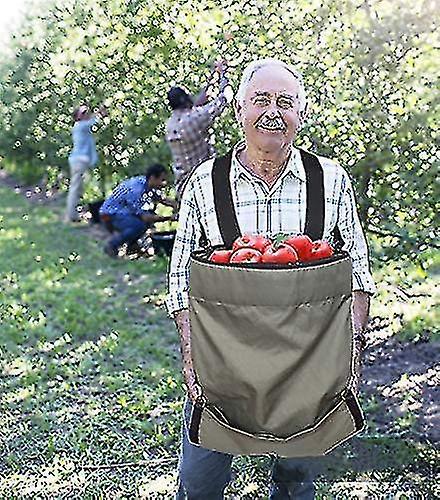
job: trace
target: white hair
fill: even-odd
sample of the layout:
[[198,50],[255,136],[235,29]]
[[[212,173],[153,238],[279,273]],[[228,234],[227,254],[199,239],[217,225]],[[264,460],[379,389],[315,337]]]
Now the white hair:
[[298,113],[300,120],[300,126],[302,126],[307,113],[307,97],[304,85],[302,74],[293,66],[275,58],[266,58],[258,60],[252,62],[244,69],[240,83],[235,97],[239,105],[243,104],[247,89],[255,73],[260,69],[267,66],[275,65],[283,67],[294,76],[298,84],[299,90],[298,88],[299,109]]

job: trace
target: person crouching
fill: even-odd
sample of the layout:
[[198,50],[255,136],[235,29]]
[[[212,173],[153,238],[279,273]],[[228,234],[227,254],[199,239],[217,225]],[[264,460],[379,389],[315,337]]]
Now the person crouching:
[[160,191],[167,185],[167,170],[163,165],[155,164],[149,167],[144,175],[129,178],[117,186],[103,204],[100,210],[101,219],[108,221],[117,233],[104,247],[104,252],[111,257],[117,257],[119,248],[126,243],[130,246],[148,229],[156,223],[175,220],[176,215],[166,216],[156,215],[151,207],[159,203],[177,209],[176,201],[161,196]]

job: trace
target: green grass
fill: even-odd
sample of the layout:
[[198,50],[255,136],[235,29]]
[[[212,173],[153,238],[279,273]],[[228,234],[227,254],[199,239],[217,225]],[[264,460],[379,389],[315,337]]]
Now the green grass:
[[[54,204],[43,206],[30,204],[21,196],[1,187],[2,211],[0,222],[0,330],[0,498],[171,498],[175,482],[183,392],[180,374],[180,356],[175,328],[163,309],[167,262],[163,259],[114,262],[103,255],[100,241],[95,241],[84,228],[67,227],[60,223],[61,207]],[[411,443],[376,434],[372,427],[361,437],[337,450],[319,484],[320,498],[343,498],[357,485],[367,484],[377,495],[401,487],[401,492],[431,491],[435,452],[429,443]],[[235,479],[228,491],[229,498],[266,498],[270,459],[239,458],[234,463]],[[387,304],[387,287],[380,284],[380,302],[374,311],[380,316],[391,310],[400,315],[399,301],[390,296]],[[424,292],[432,283],[409,267],[407,289]],[[424,318],[423,332],[431,320],[424,304],[406,322],[414,325],[416,333],[406,335],[413,340],[420,332],[416,317]],[[371,397],[365,404],[368,413],[374,414],[380,407]],[[379,282],[385,282],[392,266],[378,270]],[[399,273],[395,272],[390,279],[400,280]],[[405,320],[395,325],[400,332]]]
[[438,342],[440,337],[440,252],[436,249],[428,249],[421,253],[417,262],[402,256],[399,260],[383,263],[381,260],[383,249],[381,240],[374,236],[370,239],[375,271],[374,275],[378,293],[372,302],[371,315],[388,318],[391,331],[399,338],[406,341],[430,340]]
[[10,159],[0,158],[0,167],[6,171],[19,181],[27,185],[28,185],[40,182],[46,172],[47,168],[42,162],[30,161],[21,161],[17,163],[16,161]]
[[[182,396],[175,329],[162,308],[167,262],[163,259],[136,261],[114,261],[103,255],[101,244],[88,237],[81,228],[67,227],[61,224],[59,210],[32,205],[8,190],[0,189],[4,208],[0,233],[2,252],[0,264],[1,294],[1,380],[2,426],[6,433],[0,451],[0,464],[6,461],[5,478],[0,485],[0,493],[16,492],[24,477],[13,479],[11,472],[26,471],[31,484],[40,475],[42,464],[51,469],[62,457],[78,465],[145,460],[152,456],[175,456],[179,432],[178,414]],[[154,419],[149,415],[163,407],[162,414]],[[90,487],[99,492],[99,486],[92,481]]]

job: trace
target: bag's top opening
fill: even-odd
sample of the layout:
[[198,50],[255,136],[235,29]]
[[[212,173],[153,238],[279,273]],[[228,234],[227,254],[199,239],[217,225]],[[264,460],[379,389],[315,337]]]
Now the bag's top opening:
[[210,259],[211,254],[216,250],[229,250],[225,245],[215,245],[217,246],[208,247],[202,250],[194,251],[191,255],[191,257],[194,261],[220,268],[236,268],[257,269],[266,269],[270,270],[277,269],[292,269],[299,268],[316,267],[320,265],[325,265],[343,260],[349,257],[348,253],[344,251],[337,251],[330,257],[317,260],[302,262],[296,262],[292,264],[262,263],[245,262],[235,263],[222,263],[212,262]]

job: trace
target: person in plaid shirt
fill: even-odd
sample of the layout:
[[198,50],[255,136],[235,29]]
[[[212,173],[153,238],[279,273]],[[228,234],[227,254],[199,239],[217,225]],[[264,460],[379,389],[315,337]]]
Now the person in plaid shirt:
[[[301,75],[289,65],[274,59],[266,59],[253,63],[245,69],[235,102],[237,118],[244,131],[245,140],[236,145],[233,151],[230,178],[233,202],[240,228],[244,232],[273,236],[280,232],[289,234],[302,233],[305,225],[307,201],[305,172],[299,152],[293,145],[297,132],[304,122],[307,111],[307,100]],[[183,364],[183,374],[189,397],[185,405],[180,467],[178,499],[185,499],[185,494],[191,499],[220,499],[231,477],[231,456],[192,445],[187,438],[187,427],[192,406],[201,393],[192,364],[191,339],[188,304],[190,253],[199,248],[202,233],[212,245],[223,244],[213,201],[212,171],[214,160],[210,159],[199,166],[189,179],[182,197],[177,232],[169,272],[168,312],[175,320],[180,335]],[[375,293],[375,286],[369,269],[368,250],[357,212],[353,188],[346,172],[337,162],[318,156],[323,170],[325,199],[325,220],[323,238],[331,242],[334,230],[338,228],[343,244],[342,248],[351,256],[353,273],[353,297],[352,320],[359,346],[363,342],[369,311],[369,295]],[[314,499],[314,479],[318,459],[278,459],[274,463],[270,499]]]
[[153,164],[147,168],[145,175],[138,176],[130,178],[117,185],[110,196],[106,199],[100,209],[101,220],[110,224],[117,232],[107,243],[104,247],[104,252],[111,257],[116,258],[120,247],[125,243],[132,246],[140,236],[157,222],[162,222],[175,220],[175,215],[169,216],[156,215],[155,210],[156,204],[161,204],[177,209],[177,201],[161,196],[160,192],[167,184],[167,170],[163,165]]
[[179,87],[172,87],[168,93],[168,99],[172,112],[166,126],[166,139],[170,147],[173,159],[173,168],[177,192],[181,195],[186,180],[191,171],[204,161],[214,156],[215,151],[211,141],[209,130],[217,116],[223,112],[227,104],[224,91],[228,84],[228,80],[225,75],[226,69],[225,61],[217,62],[211,76],[218,72],[220,78],[219,85],[219,95],[213,100],[207,103],[207,88],[203,91],[195,101],[186,91]]

